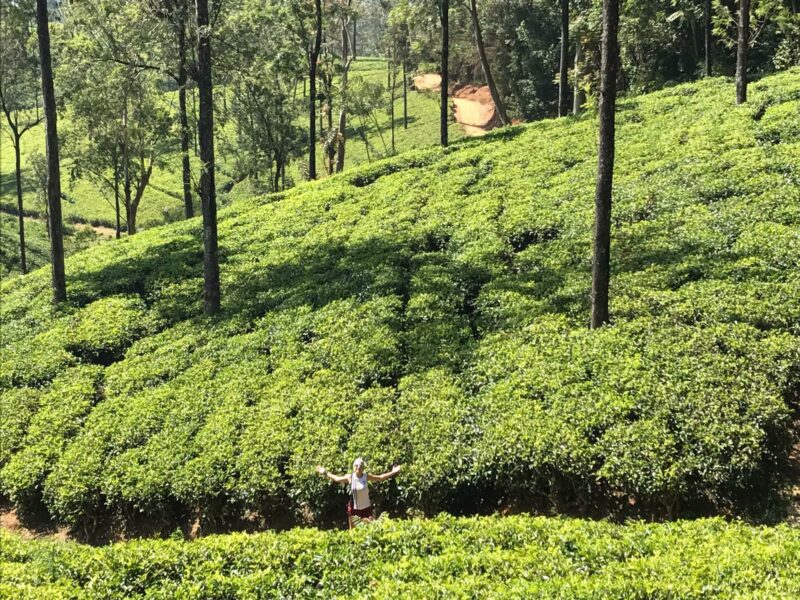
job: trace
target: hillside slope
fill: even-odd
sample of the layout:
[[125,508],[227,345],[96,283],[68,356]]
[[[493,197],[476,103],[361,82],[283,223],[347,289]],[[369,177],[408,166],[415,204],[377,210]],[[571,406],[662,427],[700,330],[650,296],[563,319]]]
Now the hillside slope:
[[239,519],[323,518],[340,512],[344,499],[312,471],[317,462],[345,470],[356,455],[364,455],[374,471],[400,461],[406,468],[383,500],[384,508],[473,512],[511,505],[614,512],[623,508],[661,515],[691,510],[736,511],[741,497],[769,498],[787,454],[800,387],[800,72],[794,70],[754,83],[750,104],[736,109],[730,82],[719,78],[626,101],[621,105],[613,225],[612,327],[587,331],[596,134],[593,119],[551,121],[505,130],[484,140],[404,155],[284,193],[240,202],[219,215],[223,314],[213,321],[201,317],[202,266],[199,219],[158,228],[75,255],[67,261],[70,304],[53,312],[46,269],[1,285],[0,491],[23,511],[45,511],[60,522],[91,528],[104,519],[162,519],[168,524],[192,514],[206,524],[229,525]]

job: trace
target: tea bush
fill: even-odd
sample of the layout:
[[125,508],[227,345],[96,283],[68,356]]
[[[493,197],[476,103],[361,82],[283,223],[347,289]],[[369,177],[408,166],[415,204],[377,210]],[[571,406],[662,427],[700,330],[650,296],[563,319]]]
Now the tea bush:
[[0,598],[184,598],[188,599],[305,598],[607,598],[691,599],[726,598],[793,599],[800,593],[800,531],[785,526],[762,528],[715,520],[681,521],[664,524],[632,523],[621,525],[599,522],[519,516],[500,518],[457,518],[441,516],[429,521],[382,521],[351,533],[300,528],[282,533],[216,535],[189,542],[169,540],[134,541],[96,548],[70,543],[27,541],[0,531]]
[[87,527],[103,516],[137,518],[200,515],[202,523],[251,518],[329,521],[340,516],[346,494],[314,473],[315,463],[343,472],[357,455],[365,456],[373,473],[401,462],[406,468],[394,482],[374,489],[383,506],[397,512],[470,512],[531,505],[608,513],[632,507],[658,515],[747,510],[736,502],[746,492],[767,502],[787,455],[792,413],[800,402],[800,156],[793,123],[800,108],[800,72],[792,70],[753,83],[751,104],[736,108],[726,79],[711,79],[623,101],[620,105],[612,248],[611,325],[595,332],[587,330],[597,126],[591,115],[514,127],[442,148],[409,153],[275,195],[242,199],[219,213],[223,311],[212,320],[201,316],[202,233],[199,219],[175,223],[88,250],[67,259],[69,303],[53,309],[45,269],[0,285],[2,432],[0,492],[20,505],[39,502],[58,522]]

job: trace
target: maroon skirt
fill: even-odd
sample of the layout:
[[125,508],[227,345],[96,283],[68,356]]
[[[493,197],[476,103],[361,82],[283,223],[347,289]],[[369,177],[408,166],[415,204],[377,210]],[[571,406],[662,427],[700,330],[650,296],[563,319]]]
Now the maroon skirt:
[[373,507],[370,505],[369,507],[362,509],[356,509],[352,507],[352,502],[347,502],[347,512],[348,516],[357,516],[361,518],[373,518]]

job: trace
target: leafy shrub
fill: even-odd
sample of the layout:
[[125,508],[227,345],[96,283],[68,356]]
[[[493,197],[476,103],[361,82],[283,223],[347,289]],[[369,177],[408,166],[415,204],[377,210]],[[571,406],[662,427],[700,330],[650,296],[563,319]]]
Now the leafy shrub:
[[518,516],[462,519],[442,517],[427,521],[382,521],[351,533],[300,528],[282,533],[239,534],[212,536],[189,542],[169,540],[134,541],[96,548],[70,543],[26,541],[7,533],[0,533],[0,571],[4,575],[0,593],[5,597],[152,598],[210,598],[317,597],[340,598],[476,597],[497,598],[654,598],[663,600],[693,598],[793,598],[800,587],[800,532],[789,527],[759,528],[716,520],[683,521],[664,524],[631,523],[625,524]]
[[134,297],[116,297],[112,296],[95,301],[78,311],[71,317],[67,331],[67,349],[75,355],[87,361],[102,364],[108,364],[118,359],[126,348],[135,340],[149,331],[154,325],[148,320],[142,300]]
[[98,397],[100,383],[102,379],[102,369],[91,366],[79,366],[66,371],[55,379],[50,387],[42,393],[39,403],[39,410],[31,418],[18,452],[14,453],[0,472],[0,483],[5,493],[17,503],[25,504],[38,498],[45,478],[68,443],[80,431],[83,422]]

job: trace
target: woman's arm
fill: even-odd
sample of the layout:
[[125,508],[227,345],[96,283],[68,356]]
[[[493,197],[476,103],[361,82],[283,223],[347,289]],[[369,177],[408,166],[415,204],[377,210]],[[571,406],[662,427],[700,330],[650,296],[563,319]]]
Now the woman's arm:
[[325,476],[332,481],[339,484],[345,483],[349,483],[349,476],[345,475],[340,476],[328,472],[326,468],[320,465],[317,465],[316,470],[319,473]]
[[368,474],[368,481],[379,482],[387,480],[395,476],[400,472],[401,468],[399,465],[395,465],[391,471],[378,475]]

